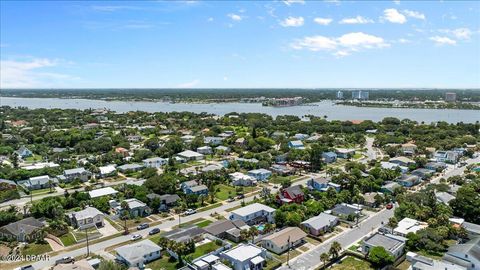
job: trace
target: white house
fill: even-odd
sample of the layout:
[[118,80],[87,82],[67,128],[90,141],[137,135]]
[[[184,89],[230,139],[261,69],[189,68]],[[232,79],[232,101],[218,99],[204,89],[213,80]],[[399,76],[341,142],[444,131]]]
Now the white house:
[[243,270],[247,269],[254,270],[259,270],[263,268],[267,254],[266,250],[253,244],[243,244],[243,243],[229,250],[220,253],[220,257],[225,260],[229,262],[234,270]]
[[209,155],[213,153],[213,151],[212,147],[208,146],[197,147],[197,152],[204,155]]
[[362,253],[368,254],[373,247],[381,246],[396,259],[400,257],[404,252],[406,239],[404,237],[388,234],[382,234],[377,232],[363,240],[362,245]]
[[207,144],[215,145],[219,145],[223,142],[224,138],[220,137],[205,137],[204,139],[204,143]]
[[117,259],[125,263],[129,267],[137,267],[141,269],[145,269],[145,264],[155,260],[161,257],[161,247],[160,247],[150,240],[147,239],[133,244],[123,246],[115,249],[117,255]]
[[144,167],[157,168],[162,167],[160,166],[166,165],[168,160],[163,158],[157,157],[152,157],[154,158],[150,158],[143,160],[143,163]]
[[106,165],[108,166],[103,166],[99,167],[99,176],[102,178],[112,176],[116,174],[116,167],[113,165]]
[[204,155],[194,151],[188,150],[181,152],[177,154],[177,156],[183,159],[188,161],[195,160],[200,160],[204,159]]
[[339,223],[339,221],[338,217],[325,213],[320,213],[319,215],[311,218],[302,222],[301,224],[303,228],[307,230],[311,235],[317,236],[321,235],[330,230]]
[[250,225],[257,224],[261,222],[265,222],[274,223],[274,215],[275,209],[260,203],[254,203],[238,209],[232,211],[229,218],[231,220],[242,220],[246,223]]
[[103,227],[104,225],[104,214],[100,211],[97,209],[93,207],[86,207],[85,209],[75,212],[68,214],[68,216],[72,225],[76,228],[83,229],[89,228],[94,226],[99,227]]
[[417,231],[428,227],[428,223],[418,221],[414,219],[409,218],[405,218],[400,221],[399,221],[397,226],[394,230],[393,233],[400,236],[406,237],[407,234],[411,232],[416,233]]
[[248,175],[246,175],[240,172],[230,173],[229,175],[231,179],[231,182],[233,186],[251,186],[256,185],[257,181],[255,178]]
[[92,190],[88,192],[91,199],[99,197],[106,196],[114,195],[119,192],[111,187],[106,187],[104,188],[103,188]]

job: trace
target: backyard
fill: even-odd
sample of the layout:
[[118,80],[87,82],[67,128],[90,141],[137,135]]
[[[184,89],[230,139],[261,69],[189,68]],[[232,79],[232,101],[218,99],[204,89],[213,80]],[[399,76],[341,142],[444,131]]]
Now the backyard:
[[339,263],[335,265],[330,269],[335,270],[355,270],[359,269],[366,270],[372,270],[374,269],[369,262],[362,260],[349,256],[348,256]]
[[[228,186],[223,184],[220,184],[216,186],[217,191],[218,190],[215,194],[216,197],[221,200],[226,200],[230,197],[234,197],[237,195],[236,190],[236,188],[232,186]],[[243,187],[243,194],[252,192],[256,190],[256,187]]]
[[46,253],[52,250],[49,244],[45,242],[46,243],[30,243],[24,246],[21,251],[22,255],[38,255]]

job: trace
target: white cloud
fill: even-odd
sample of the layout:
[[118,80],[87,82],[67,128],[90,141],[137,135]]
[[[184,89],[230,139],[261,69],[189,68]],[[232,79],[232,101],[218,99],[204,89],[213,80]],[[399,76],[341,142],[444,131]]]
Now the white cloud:
[[227,81],[228,80],[228,76],[224,76],[223,79],[225,81]]
[[426,16],[422,13],[416,11],[408,10],[403,10],[403,12],[406,16],[418,19],[425,20],[426,18]]
[[314,18],[314,22],[321,25],[329,25],[333,20],[334,19],[328,18],[324,18],[316,17],[318,18]]
[[468,28],[458,28],[456,29],[445,29],[439,30],[440,32],[449,34],[454,36],[455,38],[463,40],[468,40],[472,37],[470,36],[474,33]]
[[280,25],[284,27],[298,27],[303,25],[304,23],[304,18],[302,17],[287,17],[289,18],[285,18],[284,20],[280,22]]
[[398,42],[403,44],[410,43],[411,43],[411,41],[407,39],[403,38],[399,38],[401,39],[398,39]]
[[405,23],[407,21],[406,17],[397,10],[392,8],[390,9],[385,9],[383,18],[388,21],[392,23],[396,23],[401,24]]
[[241,21],[243,19],[242,16],[241,16],[237,14],[235,14],[231,13],[226,16],[230,17],[232,20],[237,21]]
[[447,37],[435,36],[428,38],[433,41],[438,45],[456,45],[457,42],[454,40]]
[[305,4],[305,1],[303,0],[284,0],[283,2],[287,5],[289,6],[293,4]]
[[23,88],[46,87],[58,86],[67,80],[77,79],[69,75],[42,71],[42,69],[57,66],[62,61],[43,58],[35,58],[21,61],[11,60],[0,60],[0,88]]
[[357,17],[349,18],[345,18],[343,19],[338,23],[343,24],[363,24],[374,23],[374,21],[370,19],[362,17],[363,16],[355,16]]
[[178,88],[191,88],[196,86],[201,82],[197,79],[194,80],[189,82],[188,82],[177,85]]
[[361,32],[351,32],[353,33],[348,33],[336,38],[334,37],[327,37],[318,35],[316,36],[308,36],[294,42],[290,45],[294,49],[299,50],[303,49],[313,51],[331,51],[335,56],[340,57],[347,56],[353,52],[365,49],[383,48],[391,45],[385,42],[383,38]]

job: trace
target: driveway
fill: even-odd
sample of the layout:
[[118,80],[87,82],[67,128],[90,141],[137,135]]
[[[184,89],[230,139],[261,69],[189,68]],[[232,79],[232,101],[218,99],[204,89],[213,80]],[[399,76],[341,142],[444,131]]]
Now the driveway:
[[105,220],[104,222],[104,226],[100,228],[97,228],[100,233],[104,236],[107,236],[112,235],[118,233],[118,232],[109,222]]
[[44,238],[49,244],[52,249],[52,251],[56,251],[64,249],[64,246],[60,245],[60,244],[53,240],[48,238]]

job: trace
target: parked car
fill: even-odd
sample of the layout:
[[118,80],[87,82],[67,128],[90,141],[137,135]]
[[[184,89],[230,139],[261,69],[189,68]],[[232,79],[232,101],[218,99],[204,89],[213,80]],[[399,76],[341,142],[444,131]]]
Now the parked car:
[[65,257],[63,257],[59,259],[58,258],[55,262],[55,265],[62,264],[74,263],[75,261],[75,259],[73,257],[69,256]]
[[137,226],[137,230],[141,230],[145,229],[149,227],[149,224],[147,223],[143,223]]
[[131,241],[135,241],[143,238],[142,237],[140,234],[134,234],[133,236],[132,234]]
[[34,270],[33,266],[31,265],[26,265],[28,266],[23,266],[15,268],[14,270]]
[[391,203],[389,203],[386,205],[386,209],[390,209],[389,210],[393,208],[393,203],[389,202]]
[[155,228],[151,230],[150,229],[149,235],[153,235],[159,233],[160,231],[160,229],[159,228]]
[[237,196],[237,199],[243,199],[245,196],[242,194],[241,194]]
[[197,211],[193,209],[188,209],[183,213],[186,215],[191,215],[196,213]]
[[228,198],[227,202],[232,202],[236,200],[232,197],[231,197],[229,198]]

